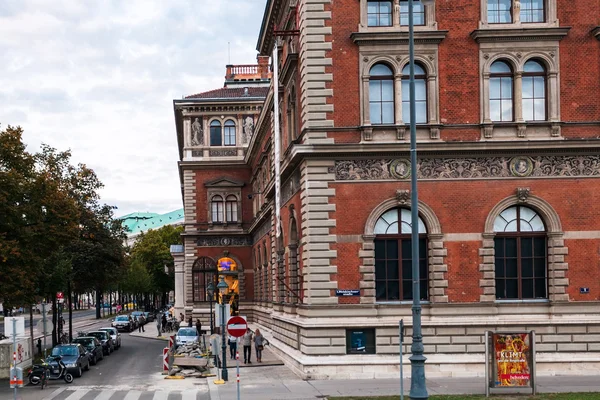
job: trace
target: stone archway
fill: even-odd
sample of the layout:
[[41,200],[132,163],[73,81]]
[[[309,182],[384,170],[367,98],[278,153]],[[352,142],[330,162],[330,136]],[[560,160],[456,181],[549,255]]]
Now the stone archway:
[[[420,201],[418,205],[419,215],[425,224],[427,229],[428,246],[429,284],[429,298],[431,303],[448,303],[448,298],[446,291],[448,286],[447,269],[445,262],[447,251],[444,247],[443,237],[439,220],[431,207]],[[375,236],[374,231],[376,222],[385,211],[398,207],[411,208],[410,195],[409,190],[398,190],[395,198],[385,200],[374,208],[367,219],[363,236],[363,245],[358,257],[362,260],[359,271],[362,275],[360,286],[362,290],[361,303],[375,303],[375,263],[374,244]]]
[[502,211],[512,206],[520,205],[529,207],[538,212],[545,224],[548,241],[548,271],[549,287],[548,296],[550,301],[557,302],[570,300],[567,291],[569,282],[566,276],[568,265],[564,258],[568,253],[568,249],[564,244],[564,234],[558,213],[554,209],[548,202],[541,198],[530,194],[528,188],[518,188],[515,195],[507,197],[498,202],[490,211],[485,221],[482,245],[478,252],[482,258],[480,266],[481,275],[480,284],[482,291],[480,302],[494,302],[496,298],[495,275],[495,242],[494,221]]

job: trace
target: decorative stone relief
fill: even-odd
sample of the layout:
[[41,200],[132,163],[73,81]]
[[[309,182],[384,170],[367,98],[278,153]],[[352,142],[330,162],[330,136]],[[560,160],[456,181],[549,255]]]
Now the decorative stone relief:
[[206,247],[229,246],[252,246],[252,238],[249,236],[205,236],[197,239],[197,247]]
[[517,128],[517,137],[521,138],[525,138],[526,136],[527,129],[526,125],[518,125]]
[[491,139],[493,136],[493,126],[489,125],[483,126],[484,138],[489,139]]
[[[418,160],[416,169],[419,179],[426,179],[439,180],[493,178],[530,177],[569,177],[600,176],[600,155],[582,155],[580,156],[538,156],[534,157],[522,156],[512,157],[462,158],[425,158]],[[369,160],[335,160],[335,179],[339,181],[348,180],[390,180],[407,179],[410,175],[410,163],[405,159],[373,159]]]
[[530,194],[530,188],[526,187],[525,188],[519,187],[516,191],[517,198],[520,203],[524,203],[528,201],[527,200]]
[[552,125],[551,130],[551,136],[554,137],[559,137],[561,134],[561,129],[560,125]]
[[440,137],[440,129],[436,127],[432,127],[431,129],[430,127],[430,139],[439,139]]
[[245,144],[249,143],[254,133],[254,121],[252,116],[248,116],[244,119],[243,128],[242,140],[243,144]]
[[406,128],[404,127],[398,126],[400,127],[396,127],[396,136],[397,140],[404,140],[405,138],[406,132]]
[[191,142],[192,146],[200,146],[204,144],[204,137],[202,127],[202,119],[196,117],[192,123],[191,126]]
[[212,157],[220,157],[233,156],[237,156],[237,150],[233,149],[226,149],[224,150],[210,150],[209,155]]
[[405,205],[409,204],[410,200],[410,191],[408,190],[397,190],[396,193],[396,198],[398,202],[399,205]]
[[192,150],[192,157],[202,157],[203,155],[203,151],[201,150]]

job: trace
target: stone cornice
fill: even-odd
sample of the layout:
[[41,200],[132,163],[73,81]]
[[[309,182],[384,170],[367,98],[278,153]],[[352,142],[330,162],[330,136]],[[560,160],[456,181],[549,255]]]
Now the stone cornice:
[[592,36],[593,34],[596,38],[596,39],[600,40],[600,26],[595,27],[592,31]]
[[[351,39],[359,46],[368,45],[379,45],[383,44],[402,45],[408,45],[409,35],[407,31],[399,31],[395,32],[355,32],[350,35]],[[431,31],[418,31],[414,32],[414,40],[416,44],[438,44],[447,36],[448,32],[447,30],[433,30]]]
[[571,27],[545,27],[543,28],[507,28],[485,29],[478,29],[472,32],[470,36],[478,43],[497,42],[516,42],[539,41],[559,41],[566,37]]

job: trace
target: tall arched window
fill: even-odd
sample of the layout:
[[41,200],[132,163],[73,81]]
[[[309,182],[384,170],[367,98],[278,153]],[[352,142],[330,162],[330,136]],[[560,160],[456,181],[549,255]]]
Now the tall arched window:
[[289,298],[289,303],[299,303],[301,294],[300,293],[299,272],[298,259],[298,235],[296,219],[293,216],[290,220],[290,230],[288,250],[289,280],[290,289]]
[[224,125],[224,145],[227,146],[235,146],[236,144],[236,127],[235,122],[231,120],[227,120]]
[[[413,20],[415,26],[420,25],[425,25],[425,7],[421,1],[415,0],[413,3]],[[400,0],[400,26],[409,26],[409,9],[407,0]]]
[[530,60],[525,63],[522,79],[522,92],[523,118],[527,121],[545,121],[547,108],[546,103],[546,71],[544,67],[540,62],[534,60]]
[[288,125],[288,145],[294,140],[296,139],[296,111],[295,94],[295,90],[293,86],[288,97],[287,105],[288,107],[287,111]]
[[192,296],[194,302],[202,302],[209,301],[207,290],[208,284],[212,281],[214,286],[216,287],[217,266],[215,261],[208,257],[200,257],[194,261],[192,268]]
[[392,2],[388,0],[380,1],[382,0],[368,0],[367,7],[367,12],[368,26],[392,26]]
[[512,69],[508,63],[503,61],[495,61],[490,68],[490,96],[490,117],[492,121],[513,121],[514,117],[513,112],[513,73]]
[[210,124],[210,145],[213,146],[221,146],[222,144],[222,127],[220,122],[216,120],[213,120]]
[[264,296],[265,302],[272,298],[272,295],[270,283],[270,269],[269,267],[270,263],[267,257],[267,246],[266,241],[263,245],[262,262],[263,268],[264,286],[263,284],[264,292]]
[[234,195],[230,195],[226,197],[225,209],[226,217],[226,222],[237,222],[238,220],[237,199]]
[[[376,222],[374,231],[375,235],[375,267],[376,301],[390,301],[413,300],[412,276],[411,234],[412,224],[411,211],[407,209],[396,208],[387,211]],[[425,225],[419,217],[418,225],[419,229],[419,261],[420,297],[425,301],[428,297],[428,279],[427,238]]]
[[487,11],[488,23],[492,24],[503,23],[512,23],[512,6],[513,0],[487,0]]
[[[424,68],[419,64],[415,64],[415,99],[416,119],[416,123],[427,123],[427,92],[426,88],[427,82],[427,76]],[[410,69],[409,71],[410,65],[408,64],[403,68],[402,75],[402,114],[403,122],[410,123]]]
[[223,197],[219,195],[216,195],[212,197],[211,202],[211,208],[212,222],[215,223],[221,223],[224,221],[223,208]]
[[514,206],[504,210],[494,221],[495,241],[495,273],[496,299],[547,299],[547,240],[546,229],[543,221],[535,211],[527,207],[521,206]]
[[370,70],[369,93],[370,119],[372,124],[394,124],[394,83],[392,70],[387,66],[383,64],[375,64]]

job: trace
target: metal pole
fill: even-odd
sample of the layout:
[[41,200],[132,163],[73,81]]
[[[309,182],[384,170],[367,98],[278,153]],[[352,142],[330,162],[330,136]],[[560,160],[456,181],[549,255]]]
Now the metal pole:
[[[13,379],[16,378],[16,364],[17,344],[16,340],[17,336],[16,327],[16,322],[17,322],[16,318],[13,318],[12,323],[13,321],[13,364],[14,372],[12,371],[10,372],[14,374]],[[17,385],[15,381],[14,394],[14,400],[17,400]]]
[[484,339],[485,345],[485,397],[488,398],[490,394],[490,367],[489,369],[490,357],[489,338],[490,334],[489,331],[485,331],[485,341]]
[[212,296],[211,294],[209,299],[210,309],[210,330],[211,336],[213,333],[213,315],[212,300]]
[[239,365],[239,345],[240,341],[239,338],[236,338],[236,360],[237,380],[237,400],[240,400],[240,375],[239,370],[240,372]]
[[227,343],[226,345],[225,322],[225,309],[224,298],[222,295],[220,304],[221,310],[220,317],[221,315],[221,326],[222,348],[222,377],[223,381],[228,381],[227,360],[226,353]]
[[412,309],[413,325],[413,332],[411,350],[412,354],[410,358],[411,364],[411,380],[410,399],[428,399],[425,378],[425,365],[424,348],[422,340],[421,321],[420,286],[419,265],[419,234],[418,211],[417,170],[416,137],[416,104],[414,48],[414,19],[413,0],[408,0],[409,20],[409,58],[410,80],[409,84],[410,106],[410,151],[411,173],[411,233],[412,255],[413,303]]
[[404,331],[403,320],[400,320],[399,326],[399,330],[400,364],[400,400],[404,400],[404,395],[403,374],[403,345]]

